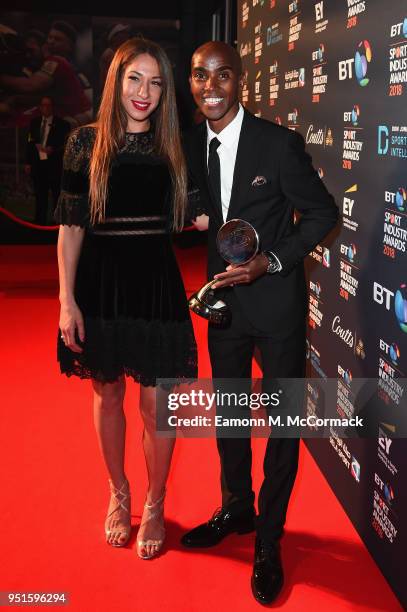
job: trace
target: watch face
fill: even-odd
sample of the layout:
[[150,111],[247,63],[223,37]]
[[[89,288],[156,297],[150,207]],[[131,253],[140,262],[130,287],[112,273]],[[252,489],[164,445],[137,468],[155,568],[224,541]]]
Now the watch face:
[[264,253],[268,259],[269,263],[267,269],[267,273],[272,274],[279,270],[279,265],[275,257],[272,253],[265,251]]

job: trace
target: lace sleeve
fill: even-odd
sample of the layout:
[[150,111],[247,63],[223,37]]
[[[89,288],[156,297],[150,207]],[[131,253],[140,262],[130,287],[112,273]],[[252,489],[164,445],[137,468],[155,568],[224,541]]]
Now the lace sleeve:
[[56,222],[62,225],[86,227],[89,225],[90,212],[89,207],[89,180],[88,176],[90,156],[94,140],[94,128],[83,127],[72,132],[67,142],[64,155],[62,180],[61,183],[61,190],[54,216]]

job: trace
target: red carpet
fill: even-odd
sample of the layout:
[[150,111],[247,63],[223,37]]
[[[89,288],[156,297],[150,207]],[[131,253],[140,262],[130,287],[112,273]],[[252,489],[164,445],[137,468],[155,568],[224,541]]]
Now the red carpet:
[[[55,359],[55,349],[58,315],[55,248],[41,247],[0,247],[0,291],[2,364],[2,423],[1,434],[2,510],[1,533],[2,549],[0,591],[69,592],[69,610],[87,612],[179,610],[184,611],[261,610],[249,591],[254,536],[231,536],[218,547],[201,552],[181,550],[178,539],[185,530],[208,517],[219,503],[217,451],[213,440],[178,440],[168,490],[166,509],[168,535],[164,555],[153,561],[139,561],[135,551],[135,533],[126,549],[112,549],[104,543],[103,524],[108,502],[107,477],[101,460],[93,427],[90,382],[60,377]],[[306,449],[302,446],[300,470],[290,508],[283,548],[286,572],[286,588],[275,606],[290,611],[377,610],[391,612],[401,608]],[[138,410],[136,385],[129,383],[126,401],[128,422],[127,457],[128,474],[133,490],[133,525],[138,525],[145,492],[146,480],[141,443],[141,426]],[[180,253],[186,287],[190,292],[204,282],[204,265],[202,249],[197,248]],[[209,376],[209,364],[205,344],[205,324],[195,319],[201,359],[201,376]],[[264,440],[254,442],[254,472],[256,489],[260,482]]]

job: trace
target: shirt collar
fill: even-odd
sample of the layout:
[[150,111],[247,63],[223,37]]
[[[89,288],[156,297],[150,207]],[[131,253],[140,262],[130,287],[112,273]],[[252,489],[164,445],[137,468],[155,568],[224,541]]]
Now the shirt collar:
[[215,133],[210,127],[208,121],[206,121],[207,127],[207,140],[208,146],[212,139],[216,137],[220,143],[228,148],[232,147],[239,137],[244,116],[244,111],[242,106],[239,102],[239,108],[238,112],[232,121],[219,133]]

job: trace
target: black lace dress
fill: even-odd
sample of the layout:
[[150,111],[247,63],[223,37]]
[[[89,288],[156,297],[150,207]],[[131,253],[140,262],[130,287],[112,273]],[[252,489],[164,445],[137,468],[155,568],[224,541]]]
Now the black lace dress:
[[96,225],[90,224],[88,167],[95,134],[95,128],[85,127],[74,132],[69,138],[65,153],[61,193],[55,214],[56,220],[59,224],[86,228],[76,275],[75,298],[84,318],[85,336],[82,354],[74,353],[65,346],[59,334],[57,352],[62,373],[111,383],[124,373],[145,385],[155,386],[157,378],[189,379],[197,376],[197,351],[184,288],[171,243],[171,220],[172,185],[169,171],[165,162],[154,153],[154,140],[152,131],[126,135],[126,142],[115,158],[111,169],[105,223]]

